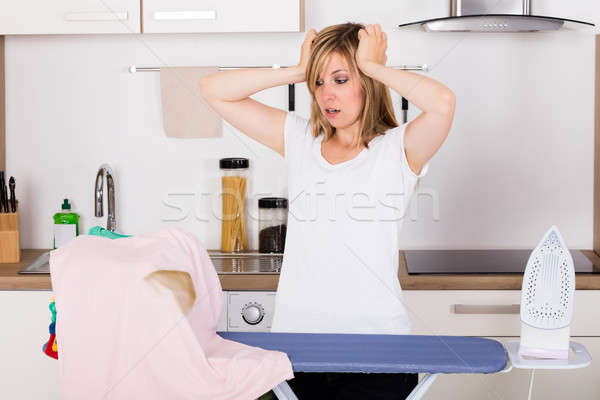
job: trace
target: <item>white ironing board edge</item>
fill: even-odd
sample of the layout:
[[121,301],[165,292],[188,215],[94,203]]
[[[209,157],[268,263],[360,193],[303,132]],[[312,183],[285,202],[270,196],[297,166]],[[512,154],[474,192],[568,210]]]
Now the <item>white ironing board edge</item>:
[[516,340],[504,342],[504,346],[507,350],[507,354],[512,366],[523,369],[574,369],[586,367],[590,365],[592,360],[591,356],[585,347],[578,342],[570,341],[570,347],[576,356],[571,359],[567,360],[541,359],[523,359],[518,353],[520,341]]

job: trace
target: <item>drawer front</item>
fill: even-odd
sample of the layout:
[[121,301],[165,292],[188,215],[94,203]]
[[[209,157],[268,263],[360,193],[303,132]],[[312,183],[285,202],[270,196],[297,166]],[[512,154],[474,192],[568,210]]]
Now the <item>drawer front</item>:
[[206,32],[299,32],[304,30],[303,22],[304,6],[303,1],[297,0],[258,0],[251,2],[246,2],[234,0],[176,0],[172,1],[156,0],[144,0],[143,7],[143,33],[183,33]]
[[32,0],[21,0],[17,1],[4,2],[0,16],[0,34],[75,34],[98,33],[140,33],[140,0],[106,0],[101,2],[94,0],[60,0],[48,2],[43,2]]
[[[478,336],[520,336],[520,314],[519,310],[521,291],[407,291],[403,292],[405,305],[412,319],[414,334],[426,334]],[[574,314],[571,326],[571,336],[600,336],[600,291],[586,291],[575,292]]]

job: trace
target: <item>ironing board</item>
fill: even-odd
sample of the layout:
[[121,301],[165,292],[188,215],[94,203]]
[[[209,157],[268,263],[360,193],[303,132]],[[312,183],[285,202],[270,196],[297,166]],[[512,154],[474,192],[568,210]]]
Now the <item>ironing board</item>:
[[[507,365],[507,356],[503,345],[499,342],[491,339],[457,336],[395,335],[291,333],[259,332],[217,332],[222,338],[266,349],[286,352],[295,372],[352,372],[375,373],[425,373],[424,377],[406,399],[416,400],[422,397],[439,373],[493,373],[502,371]],[[273,389],[279,400],[298,400],[285,380]]]
[[570,341],[569,346],[572,354],[569,358],[564,360],[556,359],[538,359],[524,358],[519,355],[519,348],[520,342],[517,340],[513,341],[509,341],[504,344],[512,367],[524,369],[531,369],[528,396],[528,400],[531,400],[532,394],[534,374],[536,369],[574,369],[587,367],[591,364],[592,360],[591,356],[583,344],[576,342]]

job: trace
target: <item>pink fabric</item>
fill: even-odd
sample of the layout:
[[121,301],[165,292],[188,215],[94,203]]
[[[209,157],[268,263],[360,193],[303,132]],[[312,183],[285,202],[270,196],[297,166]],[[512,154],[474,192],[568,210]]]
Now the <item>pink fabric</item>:
[[[56,333],[59,357],[59,368],[63,399],[205,399],[254,399],[283,381],[293,378],[292,367],[286,353],[266,350],[223,339],[215,333],[223,304],[221,285],[213,265],[204,247],[192,234],[176,228],[168,228],[156,233],[117,239],[85,235],[80,236],[50,254],[50,270],[57,311]],[[188,272],[192,278],[197,300],[185,316],[172,294],[159,292],[144,281],[144,277],[156,270],[176,270]]]

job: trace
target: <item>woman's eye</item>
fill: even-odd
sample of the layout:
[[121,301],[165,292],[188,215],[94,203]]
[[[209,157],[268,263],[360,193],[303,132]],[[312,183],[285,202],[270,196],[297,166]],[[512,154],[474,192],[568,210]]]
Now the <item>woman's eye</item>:
[[[342,84],[346,82],[348,80],[345,78],[341,78],[339,79],[335,79],[334,81],[339,84]],[[317,80],[316,82],[316,86],[320,86],[323,85],[323,80]]]

